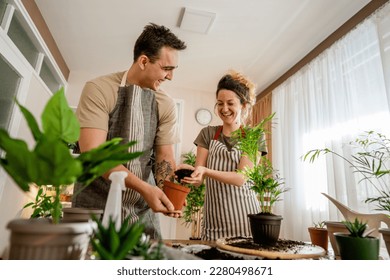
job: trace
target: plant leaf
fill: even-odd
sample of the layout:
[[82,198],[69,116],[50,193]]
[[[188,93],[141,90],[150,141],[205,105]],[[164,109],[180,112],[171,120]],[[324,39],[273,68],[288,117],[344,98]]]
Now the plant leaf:
[[53,94],[52,98],[47,103],[42,114],[42,123],[43,129],[46,135],[50,135],[51,137],[56,138],[62,139],[66,143],[73,143],[77,141],[79,137],[80,131],[80,126],[76,116],[72,110],[68,105],[67,101],[65,97],[63,87],[60,90]]

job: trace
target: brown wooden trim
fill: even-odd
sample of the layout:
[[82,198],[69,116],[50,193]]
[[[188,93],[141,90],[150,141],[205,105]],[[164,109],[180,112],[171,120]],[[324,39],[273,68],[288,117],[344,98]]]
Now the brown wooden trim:
[[364,7],[334,32],[323,41],[302,59],[264,90],[258,94],[256,99],[257,101],[270,92],[285,81],[294,74],[328,48],[334,43],[350,31],[366,18],[387,2],[390,0],[372,0]]
[[26,9],[46,44],[54,58],[57,64],[66,80],[68,80],[70,71],[51,33],[39,9],[34,0],[21,0],[22,3]]

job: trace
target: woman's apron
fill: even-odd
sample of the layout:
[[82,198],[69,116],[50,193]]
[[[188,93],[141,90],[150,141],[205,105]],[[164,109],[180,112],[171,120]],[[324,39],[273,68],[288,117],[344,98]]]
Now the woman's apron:
[[[109,128],[107,140],[117,137],[121,137],[124,143],[130,141],[137,140],[136,144],[130,147],[129,152],[144,151],[144,153],[139,157],[130,161],[126,164],[127,168],[139,178],[155,186],[155,181],[152,172],[152,159],[154,142],[157,129],[158,119],[158,110],[157,103],[154,92],[148,89],[144,89],[135,85],[126,86],[127,71],[123,77],[118,92],[118,97],[116,105],[114,109],[109,115]],[[122,222],[126,217],[130,217],[130,224],[141,220],[145,226],[145,233],[149,234],[151,238],[160,238],[160,227],[158,218],[149,207],[141,195],[132,189],[127,188],[122,194],[122,205],[121,210]],[[73,203],[73,207],[81,207],[105,209],[106,202],[110,185],[110,181],[100,177],[92,183],[74,198]],[[75,192],[81,187],[77,183],[75,187]]]
[[[204,211],[203,226],[201,238],[204,240],[214,240],[225,237],[244,236],[250,236],[251,233],[247,214],[259,213],[259,203],[254,192],[250,188],[249,181],[240,187],[223,183],[219,181],[206,177],[206,189]],[[222,131],[222,126],[218,128],[213,140],[210,141],[207,163],[207,167],[214,170],[236,172],[239,164],[242,152],[238,149],[234,147],[230,150],[221,142],[218,139]]]

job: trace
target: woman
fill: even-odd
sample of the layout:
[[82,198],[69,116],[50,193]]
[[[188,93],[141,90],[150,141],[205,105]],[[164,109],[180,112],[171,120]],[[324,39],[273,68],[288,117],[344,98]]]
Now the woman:
[[[206,179],[206,188],[203,225],[201,237],[204,240],[214,240],[225,237],[240,236],[251,236],[247,214],[259,213],[259,204],[255,194],[250,188],[250,184],[237,170],[253,165],[247,157],[243,156],[241,151],[237,148],[231,136],[232,132],[244,125],[248,117],[255,99],[255,86],[251,81],[239,73],[232,71],[221,78],[217,86],[215,110],[222,121],[222,126],[209,126],[202,129],[194,142],[197,147],[196,163],[194,171],[190,177],[186,177],[181,181],[198,186]],[[259,151],[266,155],[266,148],[260,146]]]

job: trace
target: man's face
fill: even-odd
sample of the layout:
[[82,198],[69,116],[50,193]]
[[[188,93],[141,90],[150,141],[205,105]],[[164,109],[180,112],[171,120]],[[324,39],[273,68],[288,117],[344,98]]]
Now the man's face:
[[161,84],[166,80],[172,80],[173,76],[173,71],[177,68],[178,62],[178,51],[171,48],[163,47],[160,51],[160,55],[158,59],[153,63],[149,61],[145,66],[145,69],[143,83],[143,87],[146,87],[156,91],[159,89]]

